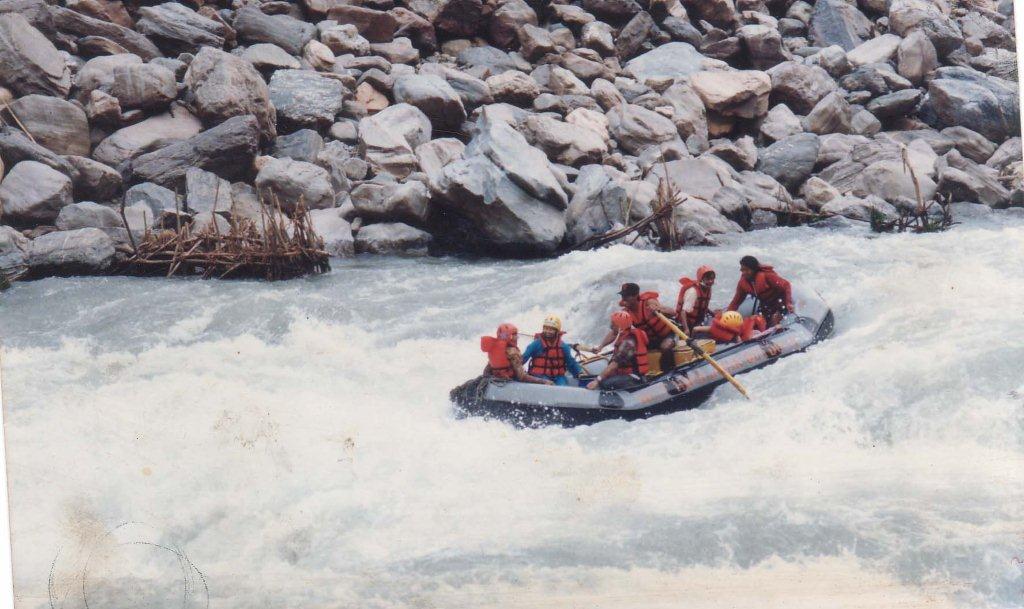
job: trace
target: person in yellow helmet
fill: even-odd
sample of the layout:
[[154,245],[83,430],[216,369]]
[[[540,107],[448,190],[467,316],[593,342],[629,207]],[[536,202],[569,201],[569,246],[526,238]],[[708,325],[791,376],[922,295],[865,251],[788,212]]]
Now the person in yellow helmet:
[[528,346],[523,355],[524,360],[529,362],[528,374],[536,377],[550,380],[557,385],[568,385],[567,372],[578,378],[583,371],[580,365],[573,356],[569,345],[563,342],[561,338],[564,334],[560,318],[554,315],[550,315],[544,320],[541,333],[535,335],[535,340]]
[[709,336],[719,343],[742,342],[756,338],[766,329],[765,319],[760,315],[753,315],[745,319],[738,311],[725,311],[719,316],[713,318],[710,326],[699,326],[693,329],[695,334]]

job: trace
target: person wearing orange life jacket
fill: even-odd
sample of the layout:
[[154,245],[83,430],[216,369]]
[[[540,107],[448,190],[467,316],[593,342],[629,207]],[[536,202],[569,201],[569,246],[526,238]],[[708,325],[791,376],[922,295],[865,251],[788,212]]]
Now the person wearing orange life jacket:
[[495,337],[483,336],[480,341],[481,350],[488,354],[488,363],[484,370],[484,375],[491,376],[495,378],[513,380],[524,382],[551,385],[553,381],[532,376],[523,369],[523,359],[518,347],[518,331],[515,325],[508,323],[504,323],[499,326]]
[[611,315],[611,331],[616,335],[613,341],[614,349],[609,365],[587,385],[587,389],[598,389],[613,390],[626,388],[643,382],[648,369],[647,348],[647,335],[633,325],[632,315],[625,311],[617,311]]
[[758,309],[754,312],[762,314],[770,328],[776,325],[782,320],[784,315],[795,311],[791,291],[791,284],[776,273],[771,265],[761,265],[755,257],[747,255],[740,259],[741,277],[737,284],[735,295],[727,308],[730,311],[736,311],[747,295],[754,295],[758,300]]
[[675,310],[675,315],[683,330],[689,335],[691,328],[704,324],[708,316],[712,289],[716,276],[715,272],[710,266],[702,266],[697,269],[695,280],[685,276],[679,279],[681,286]]
[[580,365],[571,354],[570,346],[562,341],[561,321],[557,316],[551,315],[544,320],[541,333],[536,335],[534,341],[530,343],[523,354],[523,360],[529,362],[528,373],[533,376],[550,380],[561,386],[568,385],[567,372],[578,378],[583,371]]
[[[661,369],[665,372],[674,368],[674,355],[673,350],[676,343],[676,336],[669,324],[659,318],[655,313],[658,312],[668,316],[674,315],[674,310],[661,305],[658,299],[658,293],[650,291],[641,293],[638,285],[634,283],[626,283],[621,286],[619,294],[621,296],[620,305],[631,317],[634,326],[645,333],[648,345],[661,350]],[[617,332],[612,330],[603,338],[601,342],[593,351],[598,352],[617,338]]]
[[727,311],[712,319],[711,324],[707,326],[698,326],[693,329],[695,335],[708,336],[719,343],[744,342],[760,336],[766,329],[766,320],[760,315],[753,315],[745,319],[738,311]]

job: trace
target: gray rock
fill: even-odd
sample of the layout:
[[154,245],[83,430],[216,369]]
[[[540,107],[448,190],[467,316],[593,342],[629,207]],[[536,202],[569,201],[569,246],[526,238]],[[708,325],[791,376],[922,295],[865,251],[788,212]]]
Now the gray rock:
[[84,228],[98,228],[109,234],[113,233],[108,229],[124,229],[124,223],[119,213],[112,207],[102,205],[92,202],[80,202],[70,204],[62,208],[55,222],[55,226],[62,231],[74,230]]
[[126,192],[124,198],[124,205],[131,207],[141,204],[146,205],[153,212],[154,216],[158,217],[165,212],[172,211],[184,206],[178,204],[175,192],[153,183],[142,183],[131,187]]
[[939,66],[936,49],[926,34],[920,29],[915,29],[907,34],[905,38],[899,44],[897,55],[897,65],[899,74],[914,84],[919,85],[924,81],[925,77]]
[[516,70],[507,70],[501,73],[486,78],[486,83],[495,101],[508,103],[522,107],[532,106],[533,101],[541,92],[538,83],[528,75]]
[[929,101],[935,113],[937,128],[962,126],[977,132],[993,142],[1001,142],[1008,137],[1020,134],[1020,110],[1018,92],[1015,83],[982,74],[969,68],[955,67],[946,67],[935,70],[936,77],[929,83]]
[[673,78],[691,75],[703,69],[708,61],[699,51],[691,45],[684,42],[673,42],[662,45],[627,62],[625,68],[636,80],[642,83],[651,78]]
[[361,119],[359,123],[359,153],[376,173],[388,173],[400,179],[405,178],[419,167],[413,150],[418,146],[430,140],[432,130],[428,117],[417,108],[408,104],[396,104],[370,117]]
[[[893,204],[902,197],[916,202],[916,191],[911,173],[901,162],[885,160],[881,160],[867,165],[859,174],[857,194],[868,194],[877,196]],[[936,184],[931,178],[925,175],[917,175],[923,199],[927,201],[933,197],[936,191]]]
[[740,71],[701,71],[691,76],[691,85],[702,100],[707,109],[724,116],[742,118],[755,118],[766,115],[768,108],[769,94],[772,89],[772,81],[767,73],[755,70],[744,70]]
[[625,60],[632,57],[637,53],[652,34],[658,30],[653,18],[645,11],[640,11],[630,19],[628,23],[621,28],[615,42],[615,51],[620,60]]
[[215,174],[192,166],[185,171],[185,208],[192,213],[215,212],[225,213],[230,211],[232,207],[232,188],[230,183]]
[[201,122],[181,106],[172,105],[169,112],[149,118],[143,121],[118,130],[100,142],[93,151],[93,158],[115,168],[123,162],[150,150],[159,144],[171,141],[187,140],[200,132],[202,128]]
[[271,71],[279,69],[297,69],[301,67],[300,61],[278,46],[270,43],[256,43],[244,49],[238,49],[238,55],[257,69]]
[[611,26],[601,21],[592,21],[583,26],[581,34],[581,43],[586,47],[592,49],[605,56],[611,55],[615,53],[615,43]]
[[411,181],[404,183],[395,183],[385,184],[365,182],[351,191],[351,201],[358,215],[369,221],[402,221],[420,225],[426,224],[431,212],[429,188],[424,183],[417,181]]
[[986,139],[980,134],[964,127],[958,126],[944,129],[941,134],[952,139],[956,148],[963,156],[977,163],[985,163],[996,151],[996,145]]
[[772,86],[771,97],[771,104],[785,103],[797,114],[807,114],[825,96],[836,90],[836,83],[824,69],[818,66],[801,64],[794,62],[785,62],[775,66],[768,71]]
[[66,156],[65,158],[77,171],[78,177],[72,180],[75,198],[96,201],[106,201],[113,200],[122,190],[123,182],[121,174],[104,164],[86,157],[78,156]]
[[772,177],[787,187],[795,190],[812,174],[818,155],[819,144],[817,135],[809,133],[800,133],[783,139],[760,151],[759,157],[758,170]]
[[193,58],[183,80],[194,96],[194,105],[200,117],[209,124],[219,123],[231,117],[251,114],[257,118],[263,138],[268,140],[276,136],[276,112],[270,101],[270,91],[259,72],[245,59],[206,46]]
[[884,119],[910,115],[920,102],[922,93],[916,89],[906,89],[877,97],[867,104],[866,109],[880,119]]
[[37,143],[60,155],[88,155],[90,151],[89,124],[85,113],[79,106],[61,99],[42,95],[32,94],[17,99],[8,106],[9,111],[13,113],[32,136]]
[[683,4],[688,10],[695,14],[698,19],[709,22],[713,25],[731,30],[735,27],[739,20],[736,7],[733,0],[686,0]]
[[254,6],[249,5],[239,9],[236,14],[233,26],[241,40],[252,43],[268,43],[276,45],[293,55],[300,55],[306,44],[316,36],[316,27],[287,15],[267,15]]
[[418,108],[428,117],[435,128],[446,130],[457,130],[466,118],[466,112],[458,93],[446,80],[439,76],[419,74],[397,78],[392,92],[396,102],[409,104]]
[[757,164],[757,150],[753,140],[750,136],[745,136],[733,141],[725,139],[713,141],[708,153],[719,157],[738,170],[752,170]]
[[353,5],[340,5],[331,8],[328,14],[328,18],[342,24],[349,23],[356,26],[360,34],[370,42],[386,42],[393,39],[398,25],[396,18],[389,12]]
[[23,272],[26,268],[26,252],[29,247],[29,239],[10,226],[0,226],[0,273],[9,276]]
[[178,2],[168,2],[155,6],[145,6],[138,10],[139,19],[136,24],[137,30],[157,43],[160,48],[170,55],[181,53],[194,53],[204,46],[222,48],[225,42],[226,28],[222,23],[205,17]]
[[929,38],[940,57],[944,57],[961,46],[963,42],[963,36],[956,24],[935,5],[927,0],[891,0],[889,7],[889,28],[892,33],[901,36],[906,36],[915,29],[919,29]]
[[836,215],[865,222],[870,221],[873,214],[880,214],[886,219],[890,220],[899,216],[896,208],[881,198],[874,196],[858,197],[850,195],[836,197],[823,205],[819,211],[823,214]]
[[[676,127],[678,133],[685,141],[690,152],[696,154],[706,149],[708,145],[708,122],[706,109],[699,95],[694,91],[693,87],[683,82],[677,82],[663,92],[662,98],[672,106],[672,120]],[[606,125],[603,131],[607,132]]]
[[587,11],[601,17],[605,17],[611,20],[625,20],[629,18],[640,11],[641,7],[633,0],[584,0],[583,4],[583,8]]
[[355,255],[355,242],[350,223],[342,217],[340,208],[328,208],[330,209],[311,210],[308,216],[314,231],[324,241],[324,248],[330,255],[340,257],[350,257]]
[[1002,183],[998,172],[993,168],[977,164],[965,158],[955,150],[949,152],[940,160],[938,192],[949,197],[954,201],[963,201],[980,203],[999,209],[1007,207],[1011,201],[1011,192]]
[[438,64],[421,64],[421,74],[433,74],[444,78],[459,96],[465,109],[492,103],[493,99],[490,90],[484,81],[457,70]]
[[609,130],[613,138],[624,151],[634,154],[638,154],[645,148],[669,142],[677,137],[677,131],[673,122],[664,116],[637,105],[624,104],[608,111]]
[[161,52],[153,42],[143,34],[123,25],[119,25],[101,18],[90,17],[77,10],[70,10],[74,3],[68,3],[68,8],[50,4],[48,11],[52,18],[54,26],[64,34],[79,38],[79,45],[84,37],[101,37],[122,48],[126,51],[137,55],[147,61],[160,56]]
[[549,31],[531,24],[524,24],[519,30],[518,35],[520,46],[520,54],[529,61],[534,61],[546,54],[554,52],[556,46]]
[[128,53],[111,55],[92,58],[80,67],[74,78],[74,85],[78,91],[77,96],[80,101],[87,99],[93,91],[100,90],[107,93],[114,82],[114,73],[117,68],[135,65],[142,65],[142,60],[140,56]]
[[589,129],[582,129],[568,123],[543,115],[528,116],[520,125],[519,129],[529,143],[544,151],[551,161],[572,166],[579,166],[589,163],[600,162],[607,149],[607,144],[600,134]]
[[610,168],[600,165],[587,165],[582,167],[575,183],[576,190],[569,204],[565,216],[567,226],[566,239],[569,244],[575,246],[591,238],[624,226],[632,221],[642,219],[637,215],[638,210],[632,206],[625,188],[610,175]]
[[370,42],[359,34],[358,28],[352,24],[342,24],[327,29],[320,34],[320,40],[336,54],[342,55],[348,53],[359,56],[366,55],[370,52]]
[[20,14],[11,13],[0,14],[0,85],[10,88],[17,95],[41,94],[65,98],[70,90],[71,80],[70,72],[60,53],[49,40]]
[[397,37],[393,41],[384,43],[371,43],[370,48],[370,53],[383,57],[392,64],[414,64],[419,62],[420,58],[419,52],[412,44],[410,39],[403,37]]
[[96,228],[83,228],[75,230],[51,232],[31,241],[26,252],[26,262],[33,276],[43,276],[53,274],[81,274],[102,273],[108,271],[114,262],[115,256],[114,242],[105,232]]
[[239,179],[251,173],[252,162],[256,153],[259,139],[259,128],[255,117],[248,115],[231,118],[217,126],[185,140],[172,143],[155,151],[137,157],[131,162],[130,173],[134,182],[147,181],[172,188],[182,183],[188,167],[197,167],[213,172],[226,179],[233,180]]
[[681,159],[654,165],[645,180],[656,188],[663,183],[671,190],[676,190],[686,196],[708,202],[712,201],[724,185],[729,185],[733,183],[729,166],[712,156],[698,159]]
[[524,0],[509,0],[498,7],[491,16],[489,23],[489,29],[490,39],[498,48],[510,49],[516,41],[519,30],[526,24],[536,26],[538,22],[536,12]]
[[823,97],[805,118],[803,124],[806,131],[821,135],[832,133],[850,133],[852,126],[853,111],[841,92],[837,91]]
[[426,256],[433,238],[429,233],[402,223],[381,223],[361,227],[355,237],[355,249],[357,253],[386,254],[398,254],[410,256]]
[[871,113],[866,110],[855,111],[851,120],[850,132],[854,134],[869,136],[873,135],[879,132],[882,126],[880,121]]
[[67,161],[62,157],[31,141],[19,130],[13,127],[0,127],[0,159],[10,166],[21,161],[28,160],[36,161],[48,166],[68,176],[73,180],[77,178],[77,170]]
[[429,176],[434,175],[450,163],[463,158],[465,146],[461,141],[453,138],[439,138],[419,145],[415,149],[415,154],[421,170]]
[[803,126],[799,117],[794,114],[786,104],[778,104],[771,109],[766,116],[760,126],[759,130],[763,137],[769,140],[776,141],[780,140],[792,135],[803,132]]
[[287,158],[311,163],[315,163],[324,146],[324,140],[317,132],[309,129],[302,129],[291,134],[279,136],[275,139],[272,155],[277,158]]
[[67,176],[41,163],[27,160],[19,162],[13,166],[0,184],[0,201],[6,222],[33,225],[49,223],[56,219],[61,208],[72,202],[72,181]]
[[1013,163],[1021,161],[1024,156],[1022,152],[1022,144],[1020,136],[1004,141],[985,163],[989,167],[1000,170]]
[[278,123],[290,126],[320,128],[331,124],[342,107],[345,91],[344,85],[336,80],[319,76],[316,72],[300,70],[278,70],[272,76],[269,87],[270,99],[277,112]]
[[885,34],[866,41],[849,51],[846,55],[847,60],[852,66],[857,67],[870,64],[887,62],[895,56],[903,38],[892,34]]
[[810,38],[817,46],[824,47],[832,45],[838,45],[848,52],[857,47],[867,37],[873,24],[854,5],[841,0],[820,0],[814,4],[814,8],[809,29]]
[[674,208],[672,214],[672,219],[677,231],[683,235],[687,230],[687,225],[691,223],[696,225],[706,232],[712,234],[736,233],[743,232],[740,226],[727,218],[710,204],[702,200],[691,197]]
[[308,209],[322,209],[334,207],[335,195],[330,174],[323,168],[310,163],[288,159],[270,159],[258,172],[255,183],[256,188],[263,200],[278,205],[287,213],[293,213],[300,205]]
[[783,39],[778,29],[763,24],[753,24],[741,27],[737,32],[740,41],[750,58],[752,67],[758,70],[765,70],[790,59],[791,55],[783,44]]
[[106,92],[118,99],[121,108],[125,110],[138,108],[150,110],[164,108],[177,97],[177,88],[174,73],[167,69],[155,64],[146,64],[133,63],[117,66],[113,69],[112,80]]
[[816,176],[811,176],[801,187],[800,194],[810,209],[817,211],[827,203],[842,196],[840,191],[824,180]]

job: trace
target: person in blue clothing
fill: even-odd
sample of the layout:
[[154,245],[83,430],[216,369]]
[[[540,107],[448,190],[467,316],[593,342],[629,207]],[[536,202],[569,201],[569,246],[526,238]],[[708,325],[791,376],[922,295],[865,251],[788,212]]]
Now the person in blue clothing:
[[533,376],[553,381],[557,385],[568,385],[567,372],[578,378],[583,371],[580,365],[573,356],[569,345],[562,341],[561,320],[556,316],[547,316],[543,324],[542,333],[535,335],[535,340],[528,346],[523,354],[523,360],[529,362],[528,373]]

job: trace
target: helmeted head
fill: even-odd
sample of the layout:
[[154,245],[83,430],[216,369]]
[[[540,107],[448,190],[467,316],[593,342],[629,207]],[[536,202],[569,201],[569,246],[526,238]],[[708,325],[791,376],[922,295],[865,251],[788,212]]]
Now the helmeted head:
[[544,320],[542,327],[542,332],[545,336],[552,337],[558,334],[561,330],[561,321],[559,317],[555,315],[549,315]]
[[518,329],[514,324],[508,323],[503,323],[498,326],[496,335],[499,340],[503,340],[513,344],[517,342],[518,336]]
[[708,288],[712,287],[715,281],[716,275],[715,271],[709,266],[702,266],[697,269],[696,276],[697,280],[704,288]]
[[742,327],[743,321],[742,315],[736,311],[727,311],[722,314],[720,321],[723,326],[737,331]]
[[753,256],[748,255],[742,257],[740,261],[740,271],[742,276],[749,281],[753,280],[761,266],[758,260]]
[[626,311],[617,311],[612,314],[610,319],[612,328],[619,332],[629,330],[632,325],[632,317]]
[[622,298],[622,302],[628,307],[632,307],[636,305],[640,292],[638,284],[632,283],[625,283],[621,286],[619,294]]

